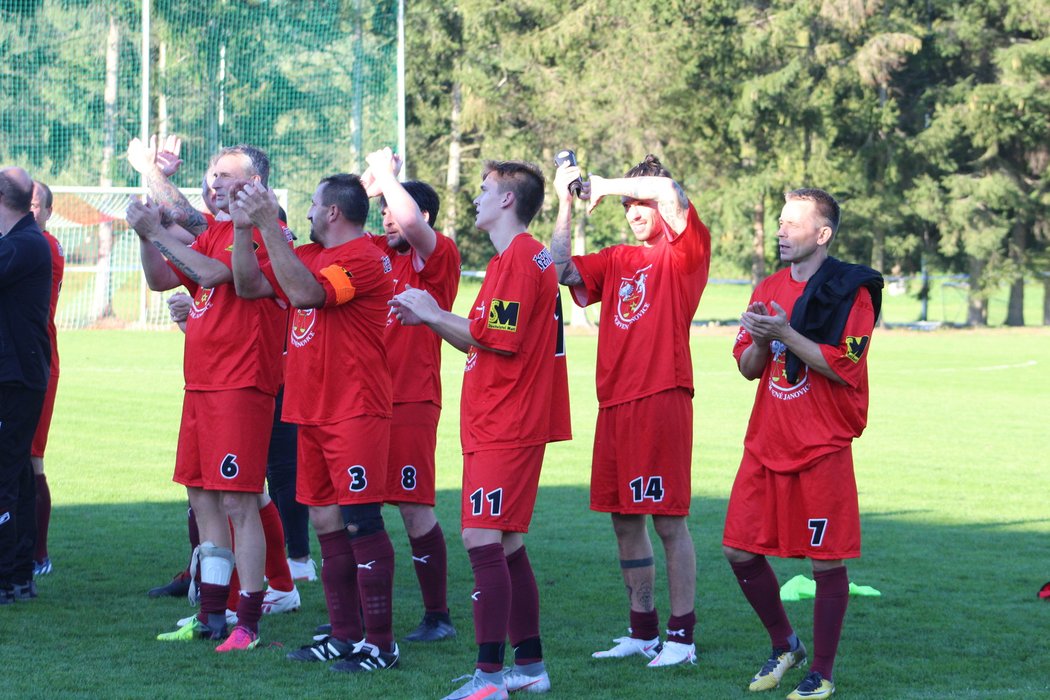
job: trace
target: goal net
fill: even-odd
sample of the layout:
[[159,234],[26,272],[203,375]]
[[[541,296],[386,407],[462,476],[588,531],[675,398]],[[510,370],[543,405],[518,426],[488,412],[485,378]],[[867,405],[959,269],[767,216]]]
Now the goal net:
[[[148,290],[141,268],[138,236],[128,226],[124,217],[131,197],[143,195],[143,189],[127,187],[95,187],[53,186],[53,213],[46,228],[60,241],[65,257],[65,269],[61,294],[56,313],[56,325],[61,328],[106,327],[152,329],[172,327],[165,300],[175,291],[160,293]],[[205,212],[200,190],[186,188],[181,191],[195,207]],[[275,190],[282,207],[287,207],[287,190]]]

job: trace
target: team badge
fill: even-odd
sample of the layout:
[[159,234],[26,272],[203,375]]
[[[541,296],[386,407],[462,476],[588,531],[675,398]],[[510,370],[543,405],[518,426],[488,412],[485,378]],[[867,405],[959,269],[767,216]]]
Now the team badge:
[[641,318],[646,312],[650,305],[646,300],[647,292],[647,280],[652,264],[636,271],[633,277],[627,278],[622,278],[617,294],[618,299],[617,312],[614,322],[620,329],[627,329],[629,325]]
[[786,375],[787,346],[778,339],[770,342],[773,366],[770,375],[768,389],[774,397],[783,400],[792,400],[808,393],[810,386],[808,379],[809,368],[804,363],[800,365],[799,375],[796,382],[790,383]]
[[297,309],[292,318],[291,323],[290,340],[293,346],[298,347],[303,347],[314,337],[315,333],[314,329],[317,316],[316,309]]
[[467,355],[464,369],[464,373],[473,370],[476,365],[478,355],[477,348],[472,345],[469,349]]
[[493,299],[489,307],[487,327],[490,329],[516,332],[518,323],[518,319],[520,308],[520,303],[516,301],[508,301],[497,299]]
[[856,364],[859,362],[865,351],[870,338],[867,336],[858,337],[854,336],[847,336],[846,339],[847,350],[844,356]]
[[210,288],[200,288],[189,310],[189,316],[196,319],[202,317],[207,310],[212,307],[212,297],[215,291]]

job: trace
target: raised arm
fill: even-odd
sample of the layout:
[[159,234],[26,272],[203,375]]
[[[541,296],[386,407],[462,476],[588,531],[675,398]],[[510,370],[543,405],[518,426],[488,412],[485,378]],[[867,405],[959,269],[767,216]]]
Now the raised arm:
[[[161,208],[148,198],[144,203],[134,199],[128,207],[127,220],[141,239],[140,250],[147,281],[151,289],[161,291],[179,286],[182,282],[164,262],[165,258],[189,279],[202,287],[210,288],[232,280],[232,272],[222,263],[196,251],[186,245],[184,232],[175,227],[170,230],[161,224]],[[157,252],[149,251],[150,246]]]
[[[284,234],[277,222],[279,206],[275,194],[260,183],[252,181],[238,191],[231,201],[231,214],[238,210],[235,216],[240,217],[244,212],[262,234],[273,271],[279,285],[291,304],[297,308],[319,308],[325,305],[327,295],[323,286],[297,257],[294,251],[288,244]],[[243,236],[242,227],[235,224],[235,233]],[[252,283],[246,279],[246,284]]]
[[261,271],[255,251],[253,236],[253,223],[246,206],[242,206],[240,201],[236,199],[231,203],[230,211],[234,226],[234,242],[231,260],[233,267],[233,279],[236,292],[240,297],[248,299],[265,298],[275,296],[275,291],[270,282]]
[[607,179],[592,175],[590,179],[591,193],[589,211],[593,209],[604,196],[617,196],[640,200],[655,200],[660,214],[669,227],[677,234],[683,233],[687,225],[689,206],[689,200],[678,183],[671,178],[652,176]]
[[[569,189],[569,184],[580,178],[580,170],[578,166],[571,166],[566,164],[557,169],[554,181],[555,190],[559,206],[550,247],[559,280],[562,284],[569,286],[579,286],[583,284],[583,280],[571,257],[571,237],[573,196]],[[583,183],[581,190],[581,198],[589,198],[589,183]]]
[[414,200],[396,178],[401,166],[399,160],[392,152],[390,148],[384,148],[369,154],[366,159],[371,179],[373,193],[383,196],[387,207],[405,238],[423,262],[428,259],[437,245],[437,235]]
[[165,169],[173,173],[181,162],[178,158],[178,153],[167,149],[181,149],[181,142],[175,137],[171,137],[163,144],[158,144],[157,136],[153,135],[147,145],[137,138],[132,139],[128,146],[127,157],[129,162],[135,170],[144,176],[152,199],[172,213],[173,221],[194,235],[200,235],[208,226],[203,214],[192,206],[183,194],[170,181]]

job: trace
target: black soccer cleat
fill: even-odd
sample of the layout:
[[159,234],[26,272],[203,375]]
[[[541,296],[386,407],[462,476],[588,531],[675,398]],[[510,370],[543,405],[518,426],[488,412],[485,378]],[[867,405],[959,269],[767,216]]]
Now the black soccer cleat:
[[166,584],[152,588],[148,592],[149,598],[169,597],[183,597],[187,595],[191,580],[189,572],[184,570],[173,577],[171,581]]
[[417,628],[405,637],[405,641],[416,642],[433,642],[456,638],[456,631],[451,622],[449,613],[436,613],[426,612]]

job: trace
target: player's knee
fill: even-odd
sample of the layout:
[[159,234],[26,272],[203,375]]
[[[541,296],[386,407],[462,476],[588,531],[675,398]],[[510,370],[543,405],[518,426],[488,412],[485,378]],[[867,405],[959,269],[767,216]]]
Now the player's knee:
[[234,553],[231,549],[217,546],[209,541],[200,543],[197,552],[199,560],[201,582],[223,586],[228,585],[230,582],[235,563]]
[[381,504],[376,503],[372,504],[359,504],[340,506],[345,526],[351,540],[384,531],[385,527],[381,512]]
[[756,555],[727,545],[723,545],[722,549],[725,557],[731,563],[742,563],[754,557]]
[[654,516],[653,521],[655,530],[660,538],[664,541],[675,540],[679,538],[690,538],[685,516]]

